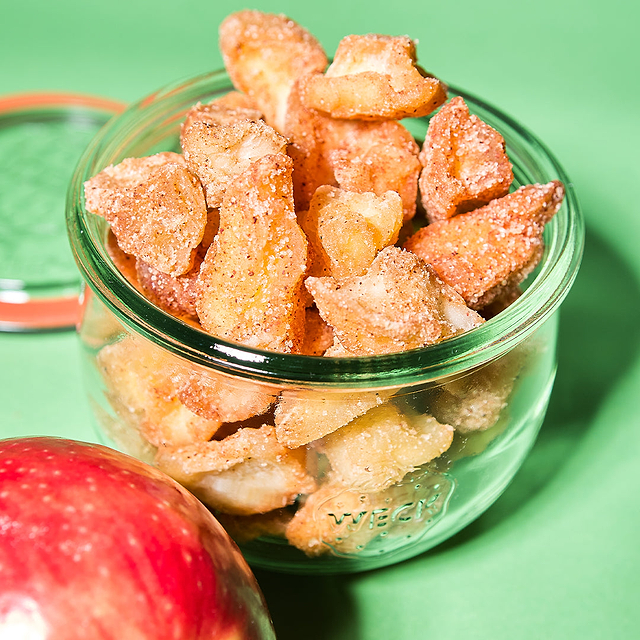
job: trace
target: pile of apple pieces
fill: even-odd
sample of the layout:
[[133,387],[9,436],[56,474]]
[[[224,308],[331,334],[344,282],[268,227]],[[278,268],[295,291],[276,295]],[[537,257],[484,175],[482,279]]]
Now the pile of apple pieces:
[[[86,207],[111,223],[110,250],[115,263],[150,300],[174,315],[218,337],[257,349],[326,357],[370,356],[421,348],[474,328],[518,298],[519,285],[542,257],[544,226],[561,207],[563,184],[527,185],[509,193],[513,176],[502,135],[470,113],[462,97],[447,101],[446,86],[417,67],[414,44],[409,38],[374,35],[345,37],[330,64],[317,39],[287,17],[243,10],[228,17],[220,27],[220,43],[227,70],[237,90],[207,104],[196,104],[187,114],[181,129],[181,154],[166,152],[109,166],[85,184]],[[454,434],[493,427],[507,401],[520,363],[499,362],[468,378],[473,383],[444,385],[430,416],[410,410],[399,398],[401,393],[360,391],[340,394],[270,388],[191,367],[131,336],[103,348],[98,357],[117,414],[158,450],[154,462],[229,519],[242,515],[241,535],[281,534],[311,556],[327,551],[332,533],[321,529],[315,509],[329,496],[362,491],[388,504],[394,485],[410,472],[438,457],[450,447]],[[426,116],[438,108],[421,149],[399,119]],[[419,198],[429,224],[412,233]],[[309,455],[323,461],[314,473]],[[284,508],[296,502],[295,513]]]

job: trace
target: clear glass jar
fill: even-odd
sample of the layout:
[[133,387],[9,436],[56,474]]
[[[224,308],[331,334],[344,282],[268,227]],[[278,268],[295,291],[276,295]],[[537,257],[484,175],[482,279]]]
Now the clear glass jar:
[[[561,179],[567,187],[565,202],[545,231],[545,253],[539,266],[526,282],[524,293],[504,311],[472,331],[423,349],[375,357],[327,358],[264,352],[220,340],[163,312],[138,292],[113,264],[106,247],[108,229],[104,220],[84,210],[83,183],[106,166],[128,157],[179,150],[179,125],[186,111],[197,101],[206,102],[231,89],[226,73],[216,72],[165,88],[133,105],[104,130],[82,157],[69,190],[67,216],[71,245],[86,283],[80,334],[89,398],[102,441],[158,466],[186,485],[214,510],[253,566],[289,572],[346,573],[384,566],[419,554],[457,533],[492,504],[515,474],[534,441],[545,413],[555,374],[558,309],[576,275],[582,253],[583,223],[572,186],[556,161],[536,138],[496,109],[454,88],[450,93],[463,95],[471,110],[503,134],[514,169],[515,185]],[[208,458],[205,445],[194,445],[196,453],[176,460],[157,434],[167,425],[188,425],[183,440],[208,441],[208,402],[227,415],[221,432],[257,436],[257,427],[286,434],[289,425],[310,427],[328,420],[349,427],[301,446],[292,441],[284,453],[249,439],[255,449],[248,464]],[[394,430],[400,422],[420,431],[435,450],[401,464]],[[362,449],[360,435],[373,424],[382,425],[373,437],[375,449]],[[429,121],[425,117],[407,123],[417,140],[423,138]],[[355,460],[340,457],[346,442],[355,449]],[[371,476],[368,460],[379,473]]]

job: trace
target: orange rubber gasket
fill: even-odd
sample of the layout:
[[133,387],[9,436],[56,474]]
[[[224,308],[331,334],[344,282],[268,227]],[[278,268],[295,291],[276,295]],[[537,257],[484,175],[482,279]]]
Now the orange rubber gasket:
[[107,98],[78,93],[54,92],[41,92],[9,94],[0,98],[0,113],[24,110],[32,107],[55,106],[81,106],[110,112],[114,114],[122,112],[126,108],[125,104],[119,101]]
[[40,300],[31,299],[23,303],[14,303],[0,302],[0,329],[3,325],[7,330],[22,331],[34,331],[76,326],[79,319],[80,303],[77,296],[72,297]]

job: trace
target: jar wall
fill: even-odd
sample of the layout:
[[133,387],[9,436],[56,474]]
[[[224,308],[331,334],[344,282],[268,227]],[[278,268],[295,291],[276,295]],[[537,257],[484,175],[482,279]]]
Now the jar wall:
[[484,364],[442,378],[436,375],[409,385],[349,388],[269,383],[227,374],[175,354],[122,323],[90,289],[86,290],[80,334],[87,389],[99,437],[104,443],[156,465],[190,489],[212,509],[254,566],[293,572],[350,572],[382,566],[419,554],[454,534],[488,508],[508,484],[534,441],[545,412],[555,374],[556,314],[510,351]]
[[[180,122],[193,103],[210,101],[232,89],[227,74],[218,71],[165,88],[140,101],[105,128],[83,156],[73,178],[67,203],[67,226],[76,261],[87,283],[80,334],[89,398],[101,440],[167,471],[211,507],[253,565],[290,572],[343,573],[387,565],[423,552],[454,534],[488,508],[513,477],[535,438],[545,412],[554,377],[558,308],[575,279],[582,252],[584,226],[571,182],[545,147],[520,125],[496,109],[461,91],[471,111],[503,134],[514,172],[514,186],[560,180],[566,185],[566,197],[558,214],[544,227],[545,250],[539,265],[523,284],[523,294],[505,310],[473,330],[425,348],[371,357],[333,358],[265,352],[226,342],[166,313],[141,294],[134,279],[114,264],[106,221],[86,211],[82,184],[110,164],[161,151],[179,151]],[[406,122],[418,142],[424,138],[430,119],[420,118]]]

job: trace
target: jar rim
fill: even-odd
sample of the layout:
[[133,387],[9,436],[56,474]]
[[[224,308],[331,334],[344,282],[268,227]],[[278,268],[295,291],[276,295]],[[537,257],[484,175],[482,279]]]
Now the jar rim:
[[122,160],[136,143],[151,149],[160,136],[152,126],[156,122],[179,127],[178,104],[188,107],[206,96],[232,90],[226,71],[215,71],[169,85],[132,104],[103,128],[80,159],[70,183],[67,198],[67,226],[72,250],[85,282],[122,323],[165,349],[194,363],[233,375],[280,384],[346,387],[382,387],[433,380],[484,364],[506,353],[530,335],[554,313],[569,291],[579,269],[584,243],[584,223],[574,188],[556,158],[535,135],[502,111],[465,91],[449,85],[450,95],[461,95],[471,109],[505,136],[508,153],[511,145],[518,147],[522,162],[533,166],[542,181],[561,180],[565,186],[565,198],[558,212],[545,228],[545,248],[540,264],[523,294],[505,310],[473,330],[423,348],[382,355],[332,358],[263,351],[217,338],[166,313],[143,296],[117,269],[105,251],[106,222],[85,210],[83,183],[106,166]]

